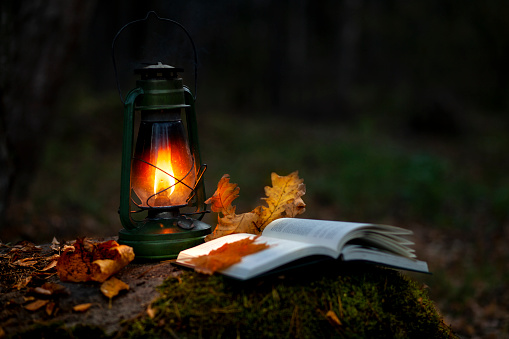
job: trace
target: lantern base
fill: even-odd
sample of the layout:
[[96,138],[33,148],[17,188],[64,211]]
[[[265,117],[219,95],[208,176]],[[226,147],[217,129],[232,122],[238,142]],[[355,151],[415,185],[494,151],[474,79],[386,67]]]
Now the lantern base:
[[131,230],[125,229],[120,230],[118,243],[132,247],[135,254],[135,259],[151,259],[156,260],[171,259],[175,259],[181,251],[198,245],[204,242],[205,236],[211,233],[211,226],[199,220],[191,219],[194,227],[190,229],[184,229],[178,226],[175,219],[167,220],[152,220],[137,228]]

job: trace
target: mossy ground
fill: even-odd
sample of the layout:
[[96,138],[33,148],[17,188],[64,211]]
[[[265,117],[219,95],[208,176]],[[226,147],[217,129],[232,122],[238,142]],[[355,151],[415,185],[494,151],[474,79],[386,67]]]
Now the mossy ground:
[[[369,265],[343,265],[338,269],[328,266],[305,271],[301,270],[288,275],[243,282],[236,281],[219,275],[207,276],[188,271],[168,280],[160,287],[161,297],[151,305],[156,311],[154,318],[145,317],[129,324],[122,336],[134,338],[142,337],[217,338],[221,337],[260,338],[326,338],[330,337],[363,338],[418,338],[447,338],[455,336],[442,321],[424,287],[396,271]],[[327,316],[328,311],[334,312],[340,322],[330,321]]]

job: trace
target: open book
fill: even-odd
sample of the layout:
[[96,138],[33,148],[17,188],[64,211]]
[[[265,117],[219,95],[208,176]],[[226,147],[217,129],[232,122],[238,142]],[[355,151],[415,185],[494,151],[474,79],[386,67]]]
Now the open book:
[[[412,247],[413,243],[404,237],[413,234],[408,230],[394,226],[346,222],[315,220],[291,218],[281,218],[272,222],[263,230],[262,234],[255,242],[270,244],[270,247],[259,252],[243,257],[240,262],[220,271],[228,276],[243,280],[249,279],[300,259],[317,255],[326,256],[345,261],[365,261],[396,268],[428,273],[428,267],[426,262],[417,260]],[[188,259],[208,254],[212,250],[216,249],[227,243],[254,236],[250,234],[230,234],[180,252],[176,263],[186,266],[193,266],[188,263]]]

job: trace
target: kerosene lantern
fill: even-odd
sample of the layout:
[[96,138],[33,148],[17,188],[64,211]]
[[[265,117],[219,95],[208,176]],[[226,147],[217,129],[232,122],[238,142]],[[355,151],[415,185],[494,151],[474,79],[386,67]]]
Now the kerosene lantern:
[[[133,247],[136,257],[150,259],[175,259],[180,251],[203,242],[205,236],[211,232],[210,226],[201,221],[205,209],[203,176],[206,166],[202,165],[198,142],[195,108],[195,95],[184,85],[180,73],[184,70],[158,62],[133,70],[139,77],[136,88],[130,91],[124,101],[124,116],[120,204],[119,210],[121,222],[124,228],[119,232],[119,242]],[[139,128],[135,142],[135,112],[139,112]],[[153,13],[158,19],[172,21],[168,19],[162,19]],[[191,209],[188,214],[182,211]]]

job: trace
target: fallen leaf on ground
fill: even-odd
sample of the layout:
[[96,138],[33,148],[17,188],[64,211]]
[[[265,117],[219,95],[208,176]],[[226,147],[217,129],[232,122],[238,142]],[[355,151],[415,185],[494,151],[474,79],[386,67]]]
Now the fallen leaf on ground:
[[52,260],[49,264],[39,271],[47,271],[51,269],[56,267],[58,260]]
[[47,290],[41,287],[36,287],[32,290],[36,293],[42,295],[49,295],[47,296],[51,295],[51,291],[49,290]]
[[61,281],[82,282],[93,281],[104,282],[111,276],[119,271],[134,259],[134,253],[131,247],[124,245],[120,245],[115,241],[112,240],[101,243],[94,243],[85,239],[77,239],[74,245],[66,248],[59,258],[57,264],[57,272]]
[[231,204],[239,195],[240,188],[235,184],[229,182],[230,177],[227,173],[222,177],[218,184],[216,192],[204,203],[211,204],[211,211],[219,213],[218,218],[218,223],[213,233],[206,237],[207,241],[226,235],[234,233],[243,233],[260,234],[263,230],[270,222],[279,218],[288,217],[294,217],[304,212],[306,206],[302,198],[306,190],[303,180],[298,177],[298,172],[296,171],[286,176],[280,176],[275,173],[271,173],[272,186],[265,187],[266,198],[262,198],[267,204],[267,206],[258,206],[253,211],[239,215],[235,213],[236,207]]
[[77,312],[84,312],[88,310],[92,305],[92,303],[85,303],[83,304],[75,305],[73,308],[74,311]]
[[227,243],[217,249],[211,251],[209,254],[190,259],[187,263],[189,263],[194,266],[194,269],[198,272],[210,275],[219,270],[221,270],[241,261],[242,257],[261,251],[269,247],[269,245],[262,243],[254,243],[258,237],[252,237],[239,240],[231,243]]
[[326,317],[331,324],[335,326],[341,326],[342,324],[340,320],[334,311],[330,310],[326,313]]
[[12,246],[9,252],[38,252],[42,250],[42,247],[40,246],[35,245],[35,244],[28,241],[21,241]]
[[112,277],[106,281],[101,285],[100,289],[103,294],[104,295],[110,299],[116,296],[120,291],[125,290],[129,290],[129,285],[118,279],[114,277]]
[[38,299],[24,306],[24,308],[30,311],[35,311],[43,307],[50,302],[48,301],[50,300],[42,300]]
[[19,290],[26,287],[32,280],[32,276],[27,276],[29,277],[24,277],[19,279],[12,287],[18,290]]
[[112,302],[112,298],[118,295],[120,291],[125,290],[129,290],[129,285],[118,279],[114,277],[112,277],[106,281],[101,285],[100,289],[103,294],[104,295],[109,298],[109,308],[111,308]]
[[42,285],[43,286],[33,288],[28,292],[32,292],[37,294],[49,296],[53,296],[65,294],[69,294],[69,293],[65,287],[59,284],[47,282]]
[[32,257],[28,258],[20,259],[12,263],[12,265],[24,267],[29,267],[33,266],[38,263],[38,262],[39,261]]
[[56,309],[56,303],[54,301],[50,301],[46,306],[45,310],[47,315],[50,316],[54,314]]
[[53,251],[59,251],[60,249],[60,243],[54,236],[51,244],[50,247]]
[[156,313],[156,309],[154,308],[152,308],[151,303],[147,308],[146,312],[148,316],[152,319],[155,317]]

